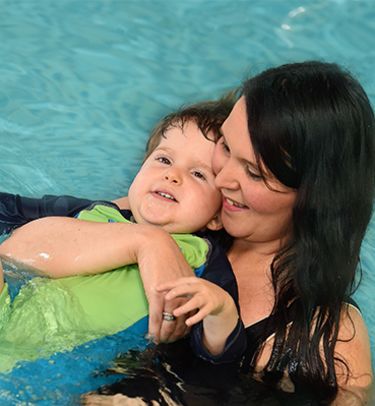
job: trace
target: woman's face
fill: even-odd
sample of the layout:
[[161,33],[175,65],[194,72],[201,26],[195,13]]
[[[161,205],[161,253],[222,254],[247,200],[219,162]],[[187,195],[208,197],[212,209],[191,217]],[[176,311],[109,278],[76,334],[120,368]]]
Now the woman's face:
[[221,214],[223,224],[228,233],[237,238],[243,238],[253,243],[273,242],[277,244],[290,234],[292,227],[292,211],[296,197],[296,191],[283,185],[264,167],[269,187],[265,184],[261,176],[257,165],[248,130],[245,98],[241,97],[234,107],[231,113],[223,124],[221,129],[222,135],[215,148],[213,159],[213,167],[216,174],[216,185],[222,191],[223,203]]

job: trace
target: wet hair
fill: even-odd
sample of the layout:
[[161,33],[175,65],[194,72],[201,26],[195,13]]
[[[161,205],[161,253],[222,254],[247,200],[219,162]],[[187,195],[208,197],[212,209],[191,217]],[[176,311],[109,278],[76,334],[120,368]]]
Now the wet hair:
[[[267,169],[283,184],[296,190],[297,195],[293,213],[293,231],[291,239],[275,256],[271,266],[272,279],[275,295],[275,303],[273,307],[275,340],[270,359],[264,371],[264,381],[277,385],[286,370],[297,388],[310,391],[324,403],[334,400],[338,390],[334,364],[341,362],[350,374],[344,359],[339,359],[334,350],[337,339],[342,306],[355,286],[355,276],[359,263],[359,253],[362,240],[371,217],[375,192],[375,136],[374,113],[362,87],[352,75],[335,64],[312,61],[285,65],[267,70],[245,82],[243,86],[250,137],[259,169],[265,182]],[[293,306],[293,322],[288,326],[287,312]],[[259,357],[262,345],[256,350]],[[251,361],[253,368],[257,357]]]
[[207,140],[211,131],[213,135],[212,141],[216,142],[219,137],[219,130],[222,124],[228,116],[236,101],[237,90],[229,92],[219,99],[210,101],[205,101],[182,107],[178,110],[164,117],[155,127],[152,131],[147,143],[144,161],[155,150],[166,133],[170,128],[177,127],[183,128],[186,123],[190,121],[194,121]]

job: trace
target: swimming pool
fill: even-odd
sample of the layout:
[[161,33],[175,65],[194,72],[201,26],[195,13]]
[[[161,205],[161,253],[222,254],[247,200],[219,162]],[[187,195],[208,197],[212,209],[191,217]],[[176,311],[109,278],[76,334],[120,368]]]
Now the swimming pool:
[[[256,72],[267,66],[293,61],[317,58],[341,63],[358,77],[375,105],[375,83],[373,79],[375,23],[375,7],[372,0],[269,0],[265,2],[261,0],[193,0],[189,2],[168,0],[63,0],[59,2],[52,0],[0,0],[2,17],[0,27],[0,190],[34,196],[45,194],[69,194],[86,197],[111,199],[125,194],[141,160],[148,131],[160,117],[184,103],[211,98],[236,85],[250,73]],[[363,281],[355,296],[362,307],[370,332],[375,359],[375,270],[375,220],[373,220],[362,250]],[[31,395],[33,382],[26,383],[30,374],[12,381],[12,387],[6,393],[6,383],[0,381],[0,404],[8,404]],[[55,392],[56,405],[70,398],[61,388]],[[89,390],[96,382],[77,388],[76,392]],[[31,385],[31,391],[16,395],[17,391]],[[104,362],[93,367],[100,371]]]

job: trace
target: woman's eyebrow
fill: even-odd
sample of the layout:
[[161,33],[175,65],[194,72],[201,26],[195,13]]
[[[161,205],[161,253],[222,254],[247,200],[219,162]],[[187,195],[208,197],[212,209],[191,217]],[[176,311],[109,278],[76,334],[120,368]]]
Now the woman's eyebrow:
[[[249,161],[248,159],[240,157],[238,157],[239,161],[244,165],[248,165],[250,166],[256,171],[260,172],[259,165],[255,162]],[[220,127],[218,130],[218,132],[221,138],[223,138],[223,141],[227,144],[225,136],[222,131]]]
[[259,171],[259,167],[257,163],[250,161],[246,159],[242,159],[243,163],[247,165],[252,167],[254,169],[258,171]]

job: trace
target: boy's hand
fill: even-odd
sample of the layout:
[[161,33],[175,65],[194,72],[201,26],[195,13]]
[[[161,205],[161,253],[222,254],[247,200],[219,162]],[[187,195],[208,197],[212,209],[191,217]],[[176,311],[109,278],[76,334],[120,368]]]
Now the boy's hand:
[[[165,298],[165,302],[173,301],[177,298],[186,298],[187,302],[174,309],[173,314],[177,318],[183,315],[187,315],[186,324],[189,327],[203,320],[203,346],[213,355],[218,355],[224,350],[226,341],[232,331],[233,331],[237,324],[239,316],[234,302],[231,296],[224,290],[220,287],[206,280],[195,277],[183,277],[176,280],[164,283],[157,287],[157,291],[161,292],[166,291]],[[190,315],[193,311],[194,315]]]
[[194,314],[186,319],[186,325],[191,326],[201,321],[208,316],[222,316],[228,311],[233,311],[234,301],[228,293],[218,286],[206,280],[195,277],[183,277],[176,280],[167,282],[162,284],[157,287],[157,291],[162,292],[167,291],[165,298],[166,302],[179,298],[186,298],[187,302],[173,310],[173,316],[178,317],[193,312]]

